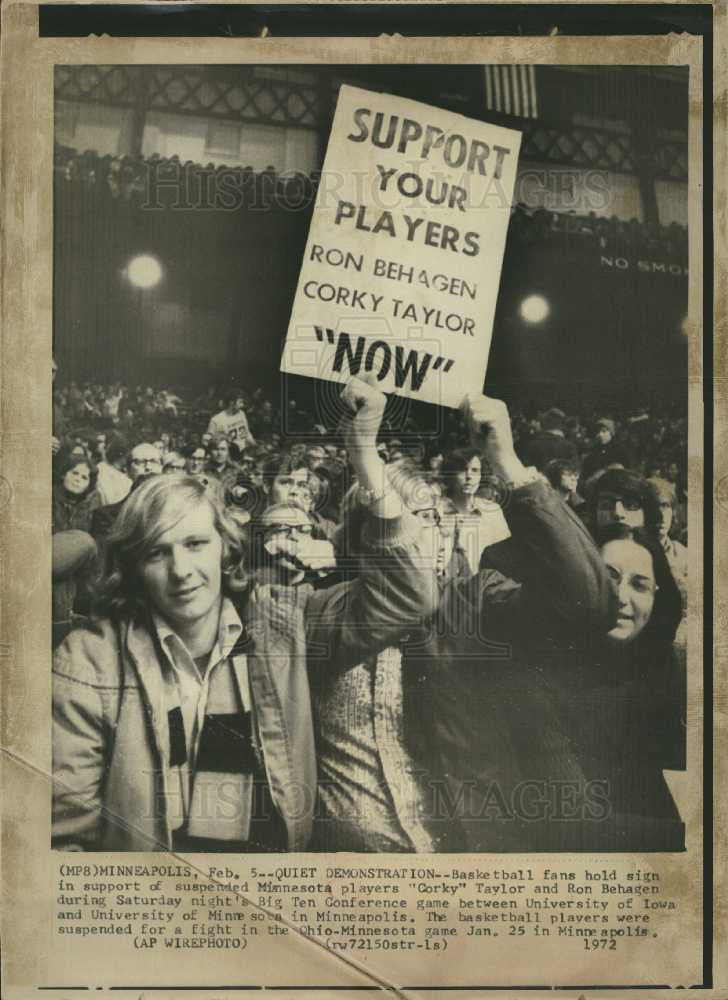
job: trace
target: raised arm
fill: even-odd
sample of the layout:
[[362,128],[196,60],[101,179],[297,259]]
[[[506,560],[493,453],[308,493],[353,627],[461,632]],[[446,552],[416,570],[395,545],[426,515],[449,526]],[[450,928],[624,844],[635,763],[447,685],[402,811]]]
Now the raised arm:
[[526,634],[547,632],[556,636],[595,630],[607,630],[614,614],[615,600],[613,589],[600,556],[589,534],[574,513],[535,471],[525,468],[515,454],[508,411],[504,403],[485,397],[469,397],[465,405],[473,445],[479,448],[502,483],[505,497],[504,512],[512,536],[511,545],[520,587],[503,587],[492,572],[482,568],[477,583],[481,590],[481,610],[488,632],[500,619],[505,631],[519,629]]
[[438,599],[434,559],[427,546],[428,535],[419,520],[405,509],[397,493],[391,486],[376,447],[376,439],[386,403],[385,396],[365,381],[353,377],[341,396],[349,414],[342,421],[342,434],[359,487],[359,503],[365,511],[361,535],[361,568],[355,581],[312,594],[306,609],[309,666],[329,662],[338,667],[352,665],[398,641],[416,624],[435,610]]

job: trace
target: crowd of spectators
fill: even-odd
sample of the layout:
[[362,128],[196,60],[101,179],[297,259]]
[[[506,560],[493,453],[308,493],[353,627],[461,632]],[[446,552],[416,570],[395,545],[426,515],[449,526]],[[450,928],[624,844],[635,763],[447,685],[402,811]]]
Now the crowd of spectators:
[[[378,414],[369,446],[351,432],[352,418],[335,428],[304,402],[289,398],[284,409],[261,390],[213,387],[195,396],[175,387],[67,382],[54,387],[53,641],[58,644],[54,752],[63,774],[54,808],[57,845],[140,849],[126,822],[120,840],[108,840],[87,804],[120,787],[125,796],[146,764],[136,721],[132,770],[123,759],[87,787],[90,719],[99,709],[88,700],[107,672],[137,670],[142,648],[165,677],[162,643],[175,667],[178,687],[168,687],[169,735],[155,731],[154,741],[173,740],[168,780],[183,788],[184,815],[166,813],[165,843],[189,850],[311,850],[681,849],[685,835],[663,772],[685,768],[686,421],[676,410],[636,409],[633,412],[574,413],[553,407],[532,414],[481,398],[445,415],[440,436],[418,433],[413,418],[388,422],[382,395],[360,383],[349,401]],[[292,673],[285,690],[299,686],[284,732],[304,743],[285,757],[317,779],[322,822],[307,813],[304,833],[289,815],[269,761],[280,760],[272,726],[256,748],[244,688],[242,713],[221,662],[187,629],[203,596],[223,591],[219,627],[242,628],[235,608],[264,609],[266,623],[252,641],[269,643],[276,671],[293,662],[276,636],[304,608],[302,626],[326,638],[307,647],[343,669],[309,666],[312,702]],[[552,816],[444,815],[427,796],[445,792],[460,810],[465,789],[489,795],[494,782],[512,798],[524,782],[566,780],[587,789],[579,824]],[[248,800],[246,823],[231,826],[197,813],[202,778]],[[395,517],[392,497],[428,540],[414,542],[413,527],[380,529],[378,557],[368,563],[364,547],[370,515]],[[187,699],[200,705],[203,744],[221,712],[236,730],[217,735],[215,760],[190,740]],[[272,684],[263,682],[256,666],[247,683],[263,727]],[[120,644],[133,641],[137,666],[113,665]],[[253,739],[246,779],[239,777],[241,739]],[[262,813],[252,826],[251,781],[264,795]],[[608,822],[592,800],[594,781],[611,804]],[[425,596],[430,564],[440,601]],[[200,686],[205,663],[218,686]],[[425,630],[412,629],[420,613],[432,622]],[[315,725],[315,755],[305,726]],[[160,816],[143,814],[158,831]]]
[[[54,532],[88,531],[101,551],[118,509],[138,478],[153,473],[187,472],[197,479],[245,524],[274,500],[302,499],[322,536],[331,539],[352,477],[346,450],[335,427],[327,426],[310,402],[288,398],[285,409],[259,389],[252,392],[215,386],[199,394],[147,385],[80,383],[73,380],[54,388]],[[687,540],[687,419],[679,410],[638,408],[626,413],[569,412],[553,407],[529,414],[514,407],[511,416],[514,444],[521,461],[537,470],[589,525],[597,524],[599,484],[606,470],[630,470],[630,493],[656,496],[655,503],[670,501],[669,530],[664,532],[663,545],[682,548]],[[458,411],[442,410],[441,434],[422,433],[411,414],[397,426],[384,417],[378,443],[379,456],[392,468],[407,467],[424,476],[457,523],[458,545],[471,572],[476,571],[484,548],[495,545],[509,536],[502,509],[508,498],[479,455],[469,450],[466,428]],[[73,618],[67,583],[58,586],[57,622],[61,635]],[[662,521],[656,512],[651,519],[656,532]],[[651,510],[650,501],[639,500],[641,508]],[[679,571],[682,585],[687,566]]]

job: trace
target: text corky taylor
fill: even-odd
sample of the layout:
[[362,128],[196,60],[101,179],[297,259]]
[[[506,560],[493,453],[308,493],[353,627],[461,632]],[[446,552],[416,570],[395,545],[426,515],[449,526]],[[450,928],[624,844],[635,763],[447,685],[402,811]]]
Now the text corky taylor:
[[521,136],[518,132],[406,99],[341,86],[281,365],[281,371],[340,382],[362,372],[374,374],[382,390],[457,408],[464,393],[482,390],[495,310]]
[[[457,132],[447,133],[440,127],[397,115],[360,107],[353,114],[354,130],[346,136],[353,143],[369,143],[380,149],[396,149],[397,153],[422,161],[439,159],[448,169],[460,169],[499,180],[502,176],[503,160],[512,152],[509,148],[463,135]],[[371,212],[366,206],[339,199],[335,220],[338,225],[353,219],[357,229],[373,233],[384,232],[393,237],[402,236],[409,242],[418,240],[427,245],[475,256],[480,252],[480,234],[473,231],[461,233],[457,227],[403,213],[399,228],[392,213],[386,210]],[[445,205],[466,213],[467,188],[436,177],[423,178],[414,171],[397,171],[395,167],[387,168],[377,163],[377,181],[382,192],[395,190],[404,198],[417,199],[423,197],[432,205]]]

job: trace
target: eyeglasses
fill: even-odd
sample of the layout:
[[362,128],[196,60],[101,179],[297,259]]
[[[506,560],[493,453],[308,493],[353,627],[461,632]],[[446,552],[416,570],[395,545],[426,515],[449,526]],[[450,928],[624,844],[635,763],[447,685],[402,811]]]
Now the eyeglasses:
[[426,523],[428,523],[440,526],[442,519],[441,515],[438,509],[434,507],[430,508],[424,508],[411,511],[418,517],[418,518]]
[[294,536],[305,537],[311,537],[313,532],[313,526],[310,524],[274,524],[264,528],[264,533],[266,537],[277,535],[285,535],[288,539]]
[[646,577],[638,575],[634,575],[626,576],[613,566],[607,565],[606,567],[609,577],[619,590],[625,578],[631,588],[636,592],[642,594],[654,594],[658,589],[656,583],[652,580]]
[[138,467],[157,467],[161,468],[161,460],[157,458],[132,458],[131,464]]

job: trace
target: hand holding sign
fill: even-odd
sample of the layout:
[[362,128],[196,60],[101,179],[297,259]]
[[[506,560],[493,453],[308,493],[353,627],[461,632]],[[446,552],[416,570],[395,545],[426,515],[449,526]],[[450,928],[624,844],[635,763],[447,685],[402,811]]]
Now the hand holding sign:
[[342,394],[341,399],[351,415],[343,418],[341,422],[341,429],[345,446],[348,451],[350,461],[355,462],[355,456],[371,449],[376,453],[376,440],[386,406],[386,396],[376,388],[376,379],[371,375],[367,375],[362,378],[355,377],[350,379]]
[[363,379],[351,378],[342,394],[342,401],[352,415],[341,420],[341,429],[351,465],[360,488],[360,498],[367,496],[366,504],[376,504],[376,512],[380,517],[393,518],[401,513],[401,503],[397,495],[389,489],[384,463],[376,449],[376,440],[386,405],[386,396],[375,387],[376,377],[368,374]]
[[462,405],[464,416],[469,426],[472,446],[480,451],[491,467],[493,473],[508,483],[516,485],[528,478],[528,473],[516,455],[513,440],[510,418],[506,404],[502,401],[485,396],[468,395]]

